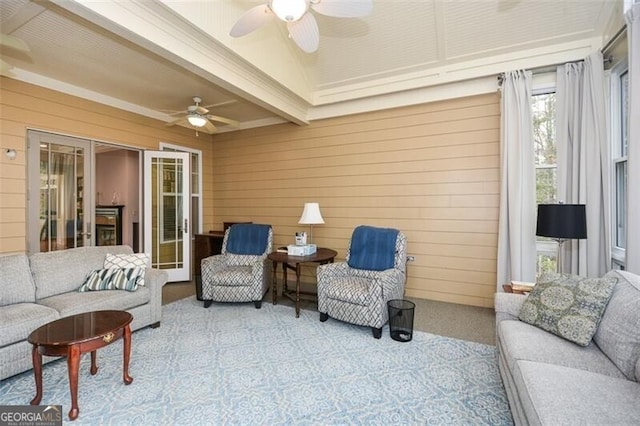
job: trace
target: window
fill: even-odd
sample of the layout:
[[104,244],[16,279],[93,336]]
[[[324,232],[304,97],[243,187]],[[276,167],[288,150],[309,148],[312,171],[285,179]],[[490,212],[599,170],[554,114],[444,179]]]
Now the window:
[[[557,167],[555,125],[555,106],[556,98],[555,93],[548,93],[533,94],[532,101],[534,146],[536,177],[536,204],[557,203],[557,198]],[[556,256],[557,244],[554,240],[544,237],[536,237],[537,255],[537,269],[538,273],[556,270]]]
[[625,269],[627,222],[627,152],[629,136],[629,79],[628,68],[626,64],[622,64],[612,71],[611,76],[611,127],[613,188],[612,195],[612,232],[612,268],[617,269]]

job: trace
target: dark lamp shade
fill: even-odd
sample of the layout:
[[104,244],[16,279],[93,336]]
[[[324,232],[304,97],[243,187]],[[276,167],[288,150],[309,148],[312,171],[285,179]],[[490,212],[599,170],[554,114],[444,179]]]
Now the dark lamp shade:
[[585,204],[538,204],[536,236],[542,236],[563,239],[587,239],[586,219]]

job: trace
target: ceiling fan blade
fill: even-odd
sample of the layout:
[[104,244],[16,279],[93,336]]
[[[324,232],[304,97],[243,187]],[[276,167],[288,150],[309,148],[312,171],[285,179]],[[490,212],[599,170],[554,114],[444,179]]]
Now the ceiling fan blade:
[[317,23],[314,17],[311,13],[306,13],[300,20],[287,23],[287,27],[290,35],[298,46],[304,51],[308,53],[313,53],[318,49],[319,43],[319,31]]
[[204,106],[204,108],[210,109],[218,107],[235,103],[239,102],[238,101],[234,99],[232,99],[230,100],[221,102],[214,104]]
[[235,120],[224,117],[213,115],[207,115],[206,117],[210,120],[227,124],[237,127],[239,124],[239,122]]
[[312,0],[310,6],[317,12],[321,14],[333,17],[348,18],[362,17],[370,14],[372,10],[372,0]]
[[199,129],[204,129],[205,132],[212,134],[217,132],[217,128],[209,121],[207,121],[204,127],[203,127]]
[[229,34],[233,37],[240,37],[250,33],[262,26],[274,16],[271,10],[267,4],[263,4],[254,7],[245,12],[234,25],[231,29]]
[[181,117],[166,123],[166,126],[180,125],[185,124],[188,122],[187,117],[183,117],[185,116]]
[[197,106],[194,111],[198,114],[201,115],[205,115],[210,111],[204,107],[200,106]]
[[21,51],[26,52],[30,51],[30,49],[26,42],[19,38],[5,34],[0,33],[0,45],[9,47],[10,48]]

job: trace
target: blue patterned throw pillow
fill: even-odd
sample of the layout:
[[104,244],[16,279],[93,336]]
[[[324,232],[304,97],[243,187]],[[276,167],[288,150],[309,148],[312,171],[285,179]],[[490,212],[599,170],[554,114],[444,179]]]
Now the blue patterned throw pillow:
[[540,328],[582,346],[587,346],[596,332],[603,314],[617,282],[617,278],[590,278],[567,274],[553,274],[541,274],[532,291],[523,304],[519,316],[520,320]]
[[103,267],[106,268],[132,268],[137,267],[141,268],[137,277],[137,285],[145,286],[144,279],[145,272],[144,268],[150,267],[150,256],[145,253],[123,254],[112,254],[108,253],[106,256]]
[[138,278],[141,272],[144,272],[144,269],[137,267],[131,268],[106,268],[92,271],[87,277],[82,285],[78,290],[79,292],[108,290],[117,290],[136,291],[138,287]]

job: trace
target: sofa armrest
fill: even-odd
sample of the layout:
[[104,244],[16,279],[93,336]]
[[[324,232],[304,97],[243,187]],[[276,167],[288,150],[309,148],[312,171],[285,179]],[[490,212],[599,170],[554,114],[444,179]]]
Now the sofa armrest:
[[518,320],[519,313],[522,305],[528,296],[524,295],[510,293],[495,293],[495,302],[496,322],[498,323],[504,320]]
[[161,319],[162,297],[162,289],[168,280],[168,274],[166,271],[158,269],[147,268],[145,274],[145,287],[149,288],[151,295],[150,294],[151,321],[151,325],[159,324]]

